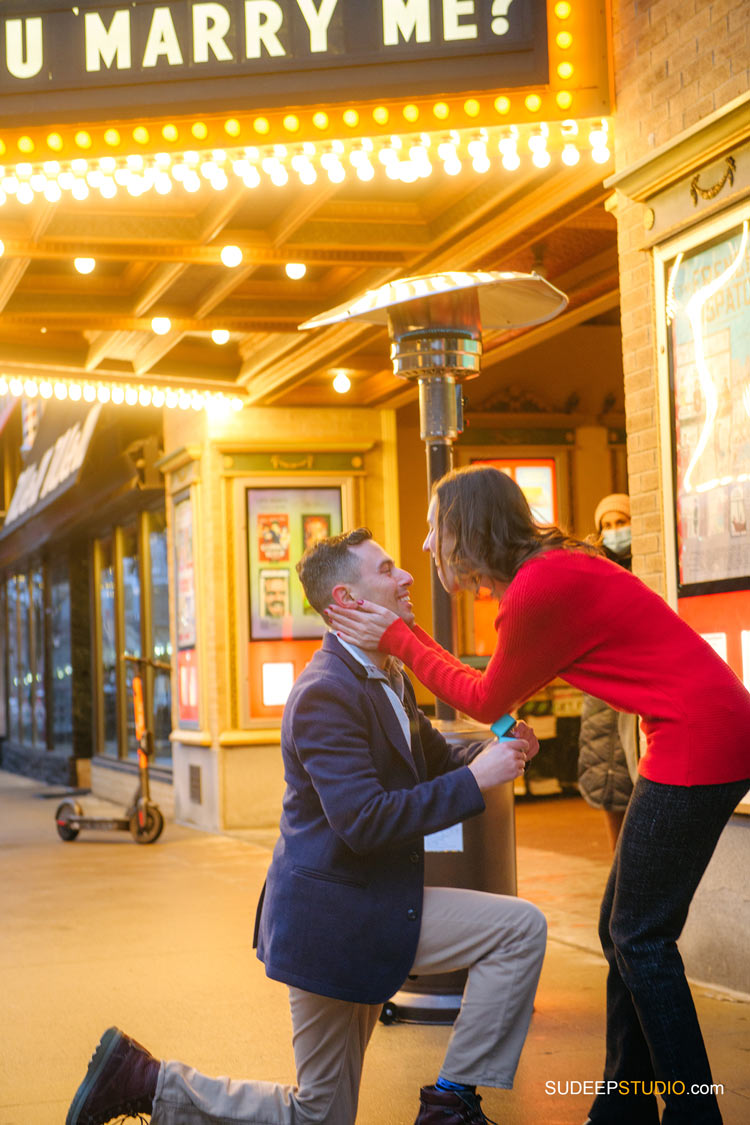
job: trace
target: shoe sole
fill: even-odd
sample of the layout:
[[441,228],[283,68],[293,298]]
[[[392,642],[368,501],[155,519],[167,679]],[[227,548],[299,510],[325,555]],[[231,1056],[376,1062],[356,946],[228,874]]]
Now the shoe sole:
[[116,1028],[110,1028],[103,1035],[89,1064],[86,1076],[77,1091],[66,1117],[66,1125],[86,1125],[79,1121],[79,1115],[89,1094],[102,1071],[122,1037],[122,1032]]

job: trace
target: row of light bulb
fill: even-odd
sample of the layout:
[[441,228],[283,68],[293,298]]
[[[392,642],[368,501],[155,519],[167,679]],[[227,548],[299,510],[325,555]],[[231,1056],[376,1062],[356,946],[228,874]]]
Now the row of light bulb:
[[[222,248],[220,258],[223,264],[229,268],[235,268],[242,263],[244,256],[240,247],[230,245]],[[80,274],[87,275],[92,273],[96,267],[96,259],[92,257],[75,257],[74,262],[74,267]],[[306,274],[307,268],[305,263],[291,262],[285,264],[285,273],[291,280],[301,280]],[[214,342],[222,344],[227,342],[230,333],[218,329],[212,335]],[[4,254],[5,248],[4,243],[0,239],[0,256]],[[170,322],[164,332],[169,331],[171,324]],[[158,318],[163,321],[168,318]]]
[[225,413],[242,410],[242,399],[237,396],[228,396],[221,393],[179,389],[123,385],[54,382],[47,380],[23,379],[15,377],[0,376],[0,395],[10,394],[16,397],[51,399],[79,401],[94,403],[150,407],[190,410]]
[[[490,131],[495,137],[497,130],[482,129],[467,141],[467,134],[454,131],[440,138],[427,133],[405,137],[394,135],[384,144],[364,137],[355,148],[336,140],[326,145],[324,152],[314,142],[306,142],[291,152],[287,145],[275,145],[269,149],[214,150],[209,153],[187,152],[177,159],[166,153],[155,154],[151,163],[138,153],[121,160],[106,155],[95,163],[80,157],[64,168],[55,160],[37,166],[21,163],[7,173],[0,171],[0,206],[12,195],[22,204],[30,204],[38,194],[55,204],[65,192],[82,201],[95,189],[105,198],[113,198],[121,187],[135,197],[151,189],[166,196],[177,182],[188,192],[196,192],[206,183],[219,192],[229,185],[229,172],[241,179],[248,188],[260,187],[264,175],[274,186],[285,186],[292,170],[303,185],[315,184],[321,168],[332,183],[341,183],[348,177],[347,163],[361,181],[373,180],[379,163],[391,179],[411,182],[429,175],[434,169],[429,150],[433,149],[448,175],[458,175],[464,166],[459,152],[465,147],[474,171],[485,174],[492,167]],[[517,125],[502,128],[496,147],[507,170],[515,170],[522,162],[517,148],[521,139]],[[545,168],[552,160],[546,146],[550,127],[545,124],[535,126],[527,142],[534,165]],[[563,140],[562,161],[572,166],[580,161],[581,149],[574,139],[578,135],[579,125],[571,120],[560,125]],[[592,160],[603,164],[609,159],[607,122],[596,122],[588,137]]]

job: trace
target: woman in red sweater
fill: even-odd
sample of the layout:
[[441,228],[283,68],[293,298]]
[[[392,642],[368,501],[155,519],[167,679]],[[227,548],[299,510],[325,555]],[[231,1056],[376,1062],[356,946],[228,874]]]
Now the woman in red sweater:
[[608,964],[606,1085],[592,1105],[589,1121],[598,1125],[657,1125],[657,1092],[665,1098],[664,1125],[722,1122],[715,1095],[689,1092],[692,1086],[711,1088],[712,1078],[692,998],[676,944],[696,888],[729,817],[750,785],[750,695],[722,659],[639,579],[556,528],[537,526],[522,492],[509,476],[486,465],[450,472],[436,485],[428,514],[430,528],[424,547],[432,553],[442,583],[449,592],[486,587],[499,601],[497,647],[485,671],[470,668],[436,644],[429,635],[369,602],[356,611],[331,606],[330,620],[343,639],[367,648],[376,646],[402,659],[436,695],[479,721],[490,722],[519,705],[556,676],[626,712],[640,715],[647,743],[601,908],[600,937]]

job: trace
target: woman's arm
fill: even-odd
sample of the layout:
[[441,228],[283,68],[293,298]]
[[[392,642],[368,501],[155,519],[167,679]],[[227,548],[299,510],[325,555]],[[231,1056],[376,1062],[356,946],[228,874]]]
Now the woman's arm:
[[[561,673],[581,650],[581,638],[575,627],[575,606],[565,592],[540,585],[522,573],[517,575],[502,602],[497,620],[498,644],[484,673],[464,665],[434,643],[428,644],[400,620],[394,620],[383,635],[379,647],[399,657],[411,668],[423,684],[443,700],[482,722],[492,722],[502,714],[513,710],[526,699]],[[546,579],[553,579],[555,575],[546,573]]]

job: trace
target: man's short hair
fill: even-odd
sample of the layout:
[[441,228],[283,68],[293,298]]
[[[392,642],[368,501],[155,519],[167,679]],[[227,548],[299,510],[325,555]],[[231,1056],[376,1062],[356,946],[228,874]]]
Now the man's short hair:
[[354,530],[321,539],[309,547],[295,566],[308,601],[321,616],[325,617],[325,609],[331,602],[333,588],[340,583],[355,580],[359,574],[359,561],[350,549],[372,538],[372,532],[365,526]]

